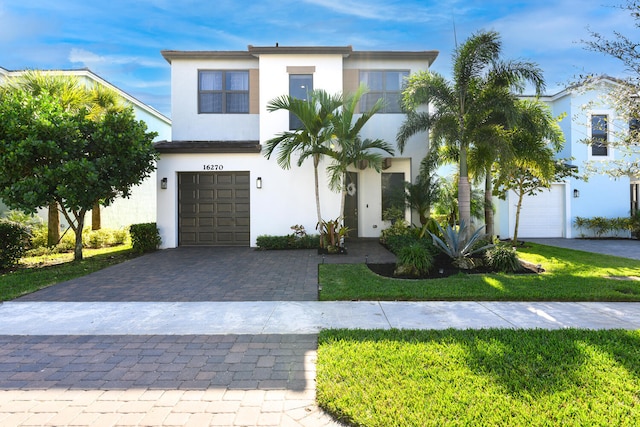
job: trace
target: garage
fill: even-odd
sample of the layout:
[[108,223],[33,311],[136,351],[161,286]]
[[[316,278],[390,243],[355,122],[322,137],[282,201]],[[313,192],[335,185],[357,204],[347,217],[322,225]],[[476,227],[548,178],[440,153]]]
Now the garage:
[[[564,231],[565,215],[565,188],[564,184],[552,184],[550,191],[544,191],[534,196],[525,196],[523,202],[520,214],[520,220],[518,234],[518,238],[546,238],[565,237]],[[510,198],[513,202],[510,207],[511,224],[510,231],[512,237],[515,226],[515,219],[517,196],[512,193]]]
[[178,202],[179,246],[250,246],[250,202],[249,171],[244,172],[184,172],[178,174]]

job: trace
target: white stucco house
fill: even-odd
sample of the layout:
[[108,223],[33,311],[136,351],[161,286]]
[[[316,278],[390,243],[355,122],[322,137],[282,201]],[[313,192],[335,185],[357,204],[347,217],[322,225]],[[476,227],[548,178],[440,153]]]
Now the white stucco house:
[[[101,207],[101,224],[103,228],[119,229],[137,223],[156,222],[156,198],[157,192],[156,187],[157,181],[155,172],[140,185],[133,188],[130,198],[120,198],[116,200],[108,207]],[[78,69],[76,70],[47,70],[42,72],[52,74],[73,76],[88,86],[101,85],[113,90],[121,97],[125,104],[132,106],[137,120],[141,120],[146,123],[148,130],[158,134],[154,141],[165,140],[171,137],[171,120],[152,107],[145,104],[102,78],[88,69]],[[10,71],[0,67],[0,85],[5,79],[18,76],[24,73],[24,70]],[[91,213],[88,213],[85,220],[85,226],[91,226]],[[46,221],[47,213],[46,209],[38,213]],[[66,228],[65,219],[61,215],[62,226]],[[7,208],[0,203],[0,213]]]
[[[572,179],[552,184],[551,189],[535,196],[525,197],[521,214],[518,234],[519,238],[581,238],[585,230],[578,229],[574,223],[576,217],[588,218],[598,216],[607,218],[626,217],[638,210],[639,182],[637,178],[626,176],[614,179],[603,173],[589,175],[588,181]],[[606,161],[622,158],[618,148],[605,145],[589,145],[583,141],[593,138],[612,143],[629,125],[628,121],[620,118],[603,95],[618,83],[613,78],[601,77],[593,85],[569,87],[555,94],[541,97],[541,101],[549,105],[554,116],[565,115],[560,124],[565,137],[564,149],[558,154],[558,158],[575,158],[569,163],[577,167],[582,174],[588,161],[606,168]],[[514,230],[517,197],[512,192],[505,201],[495,199],[496,210],[495,229],[500,238],[512,238]]]
[[[172,106],[172,134],[170,139],[155,144],[161,156],[157,173],[157,221],[164,248],[194,245],[226,245],[255,246],[258,235],[290,235],[292,225],[303,225],[308,232],[315,232],[317,220],[315,202],[313,168],[310,161],[297,168],[294,159],[291,170],[282,170],[274,158],[268,159],[263,155],[263,144],[278,134],[294,128],[287,111],[267,112],[267,104],[275,98],[287,94],[303,99],[308,89],[323,89],[332,94],[354,92],[362,81],[371,89],[361,102],[369,103],[381,97],[387,99],[387,108],[368,122],[360,135],[364,138],[380,138],[395,146],[396,132],[404,119],[398,104],[403,79],[411,73],[428,69],[438,55],[437,51],[356,51],[350,46],[324,47],[285,47],[276,45],[269,47],[250,46],[243,51],[161,51],[171,66]],[[382,174],[370,169],[353,168],[349,176],[354,185],[348,199],[344,218],[352,237],[377,237],[386,225],[381,217],[388,187],[398,182],[413,181],[428,147],[427,134],[413,137],[402,154],[386,159]],[[339,216],[340,194],[329,191],[325,163],[320,167],[320,183],[323,219],[334,219]]]

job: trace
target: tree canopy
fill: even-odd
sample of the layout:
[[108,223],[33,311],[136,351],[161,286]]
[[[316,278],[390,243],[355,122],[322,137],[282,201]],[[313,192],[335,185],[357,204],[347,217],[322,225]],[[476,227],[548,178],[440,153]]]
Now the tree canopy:
[[[471,189],[469,181],[469,150],[484,143],[500,140],[491,136],[502,127],[497,121],[497,112],[503,115],[505,102],[514,103],[509,90],[523,90],[526,82],[533,84],[537,92],[541,92],[545,86],[541,71],[537,65],[527,61],[501,60],[502,43],[498,32],[477,32],[456,49],[453,59],[452,81],[448,80],[440,74],[429,72],[418,73],[410,77],[403,92],[403,105],[409,113],[396,138],[401,152],[408,138],[418,132],[429,130],[434,146],[445,144],[458,160],[458,204],[460,219],[469,225],[471,218]],[[427,110],[419,110],[419,106],[426,106]]]
[[[586,166],[588,173],[603,172],[615,178],[622,176],[640,176],[640,151],[637,146],[640,139],[640,48],[640,40],[637,32],[627,35],[614,29],[611,36],[591,31],[591,40],[582,40],[587,49],[619,60],[628,74],[626,77],[620,76],[615,76],[617,83],[607,88],[605,98],[595,102],[602,102],[615,110],[618,123],[608,123],[608,131],[613,137],[607,143],[608,147],[616,148],[615,160],[609,160],[597,162],[588,162]],[[640,29],[640,0],[628,0],[627,2],[616,6],[611,6],[627,11],[633,20],[636,28]],[[601,83],[601,79],[588,75],[582,77],[581,82],[588,90]],[[595,142],[585,138],[584,143],[591,144]],[[585,108],[594,108],[593,104]]]
[[97,117],[86,107],[69,109],[60,99],[47,92],[34,94],[19,87],[7,87],[0,91],[0,196],[10,207],[33,212],[54,202],[58,203],[76,235],[75,260],[82,259],[82,232],[85,214],[98,200],[106,207],[117,197],[129,197],[132,186],[140,183],[154,171],[157,154],[152,143],[156,133],[147,131],[145,122],[135,120],[132,107],[104,111]]

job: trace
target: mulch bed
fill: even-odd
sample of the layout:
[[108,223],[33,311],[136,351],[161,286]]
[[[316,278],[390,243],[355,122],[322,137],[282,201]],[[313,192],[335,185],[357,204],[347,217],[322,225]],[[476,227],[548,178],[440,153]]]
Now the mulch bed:
[[[370,270],[379,275],[386,277],[406,279],[434,279],[447,277],[461,273],[466,274],[480,274],[493,273],[493,271],[487,267],[483,266],[468,270],[462,270],[452,265],[449,257],[443,254],[440,254],[435,257],[433,266],[427,275],[423,275],[418,277],[412,276],[394,275],[396,267],[396,263],[368,263],[367,265]],[[543,271],[536,266],[532,264],[521,261],[522,270],[513,274],[537,274]]]

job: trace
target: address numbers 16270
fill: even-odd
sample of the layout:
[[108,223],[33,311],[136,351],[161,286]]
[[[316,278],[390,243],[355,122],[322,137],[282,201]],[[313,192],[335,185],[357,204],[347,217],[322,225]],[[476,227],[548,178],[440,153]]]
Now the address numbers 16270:
[[223,165],[219,164],[207,164],[203,165],[203,170],[208,171],[222,171],[223,169]]

